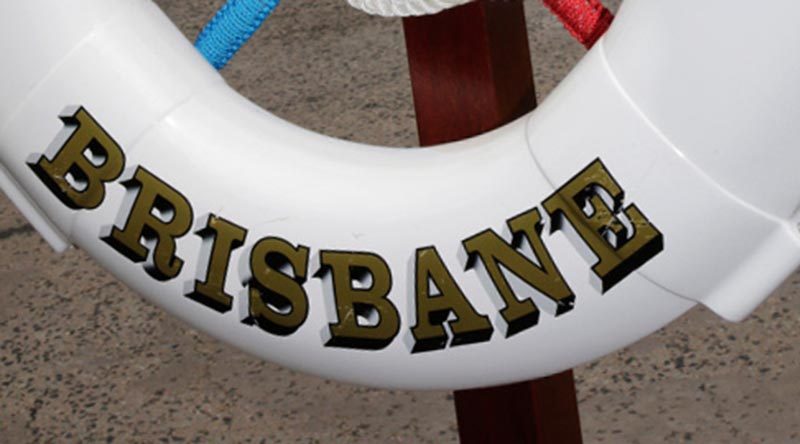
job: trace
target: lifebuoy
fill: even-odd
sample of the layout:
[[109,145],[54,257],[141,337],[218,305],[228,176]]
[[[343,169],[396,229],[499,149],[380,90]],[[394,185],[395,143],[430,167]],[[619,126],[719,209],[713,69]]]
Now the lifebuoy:
[[316,135],[272,116],[231,91],[153,3],[143,0],[76,0],[68,3],[33,0],[0,6],[0,47],[5,67],[0,88],[0,186],[56,250],[79,245],[132,288],[194,326],[268,360],[311,373],[370,385],[415,388],[460,388],[491,385],[550,374],[600,356],[649,334],[700,302],[732,321],[743,318],[800,264],[798,231],[800,110],[800,28],[794,25],[800,4],[789,0],[773,0],[768,8],[746,8],[743,1],[627,0],[612,28],[537,111],[501,129],[462,142],[424,149],[373,148]]

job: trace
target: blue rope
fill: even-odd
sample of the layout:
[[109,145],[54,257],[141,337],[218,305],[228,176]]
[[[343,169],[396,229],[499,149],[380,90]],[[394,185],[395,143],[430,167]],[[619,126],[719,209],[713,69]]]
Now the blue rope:
[[201,32],[194,45],[208,61],[217,69],[222,69],[242,46],[248,41],[277,6],[280,0],[228,0]]

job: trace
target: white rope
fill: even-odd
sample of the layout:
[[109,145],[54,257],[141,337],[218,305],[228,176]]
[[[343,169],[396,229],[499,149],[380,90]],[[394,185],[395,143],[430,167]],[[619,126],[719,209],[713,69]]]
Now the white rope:
[[371,14],[389,17],[425,15],[434,14],[443,10],[467,3],[473,0],[348,0],[349,4],[355,8]]

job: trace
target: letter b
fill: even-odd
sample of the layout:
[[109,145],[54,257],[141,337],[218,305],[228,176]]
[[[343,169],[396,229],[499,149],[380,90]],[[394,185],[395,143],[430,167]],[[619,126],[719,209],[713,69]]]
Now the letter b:
[[105,198],[105,183],[116,180],[122,174],[125,164],[125,158],[122,149],[112,138],[83,107],[65,110],[60,117],[64,124],[64,128],[48,150],[48,154],[29,161],[29,165],[41,180],[62,203],[75,210],[98,208]]

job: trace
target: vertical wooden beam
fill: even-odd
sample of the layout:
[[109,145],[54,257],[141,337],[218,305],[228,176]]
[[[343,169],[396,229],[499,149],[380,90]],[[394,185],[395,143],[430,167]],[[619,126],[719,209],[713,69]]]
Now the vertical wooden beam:
[[[467,138],[488,131],[522,116],[536,106],[536,101],[522,0],[480,0],[435,15],[403,19],[420,141],[421,145],[426,146]],[[509,443],[534,444],[570,444],[582,442],[573,373],[568,371],[548,378],[494,388],[456,391],[455,398],[461,444]]]
[[460,440],[462,444],[512,443],[517,444],[570,444],[582,442],[578,408],[572,370],[555,375],[531,381],[498,387],[459,391],[455,392],[455,400]]
[[488,1],[480,0],[430,16],[404,18],[404,27],[420,141],[423,147],[466,138],[491,130],[527,113],[536,106],[536,101],[523,8],[521,0]]

